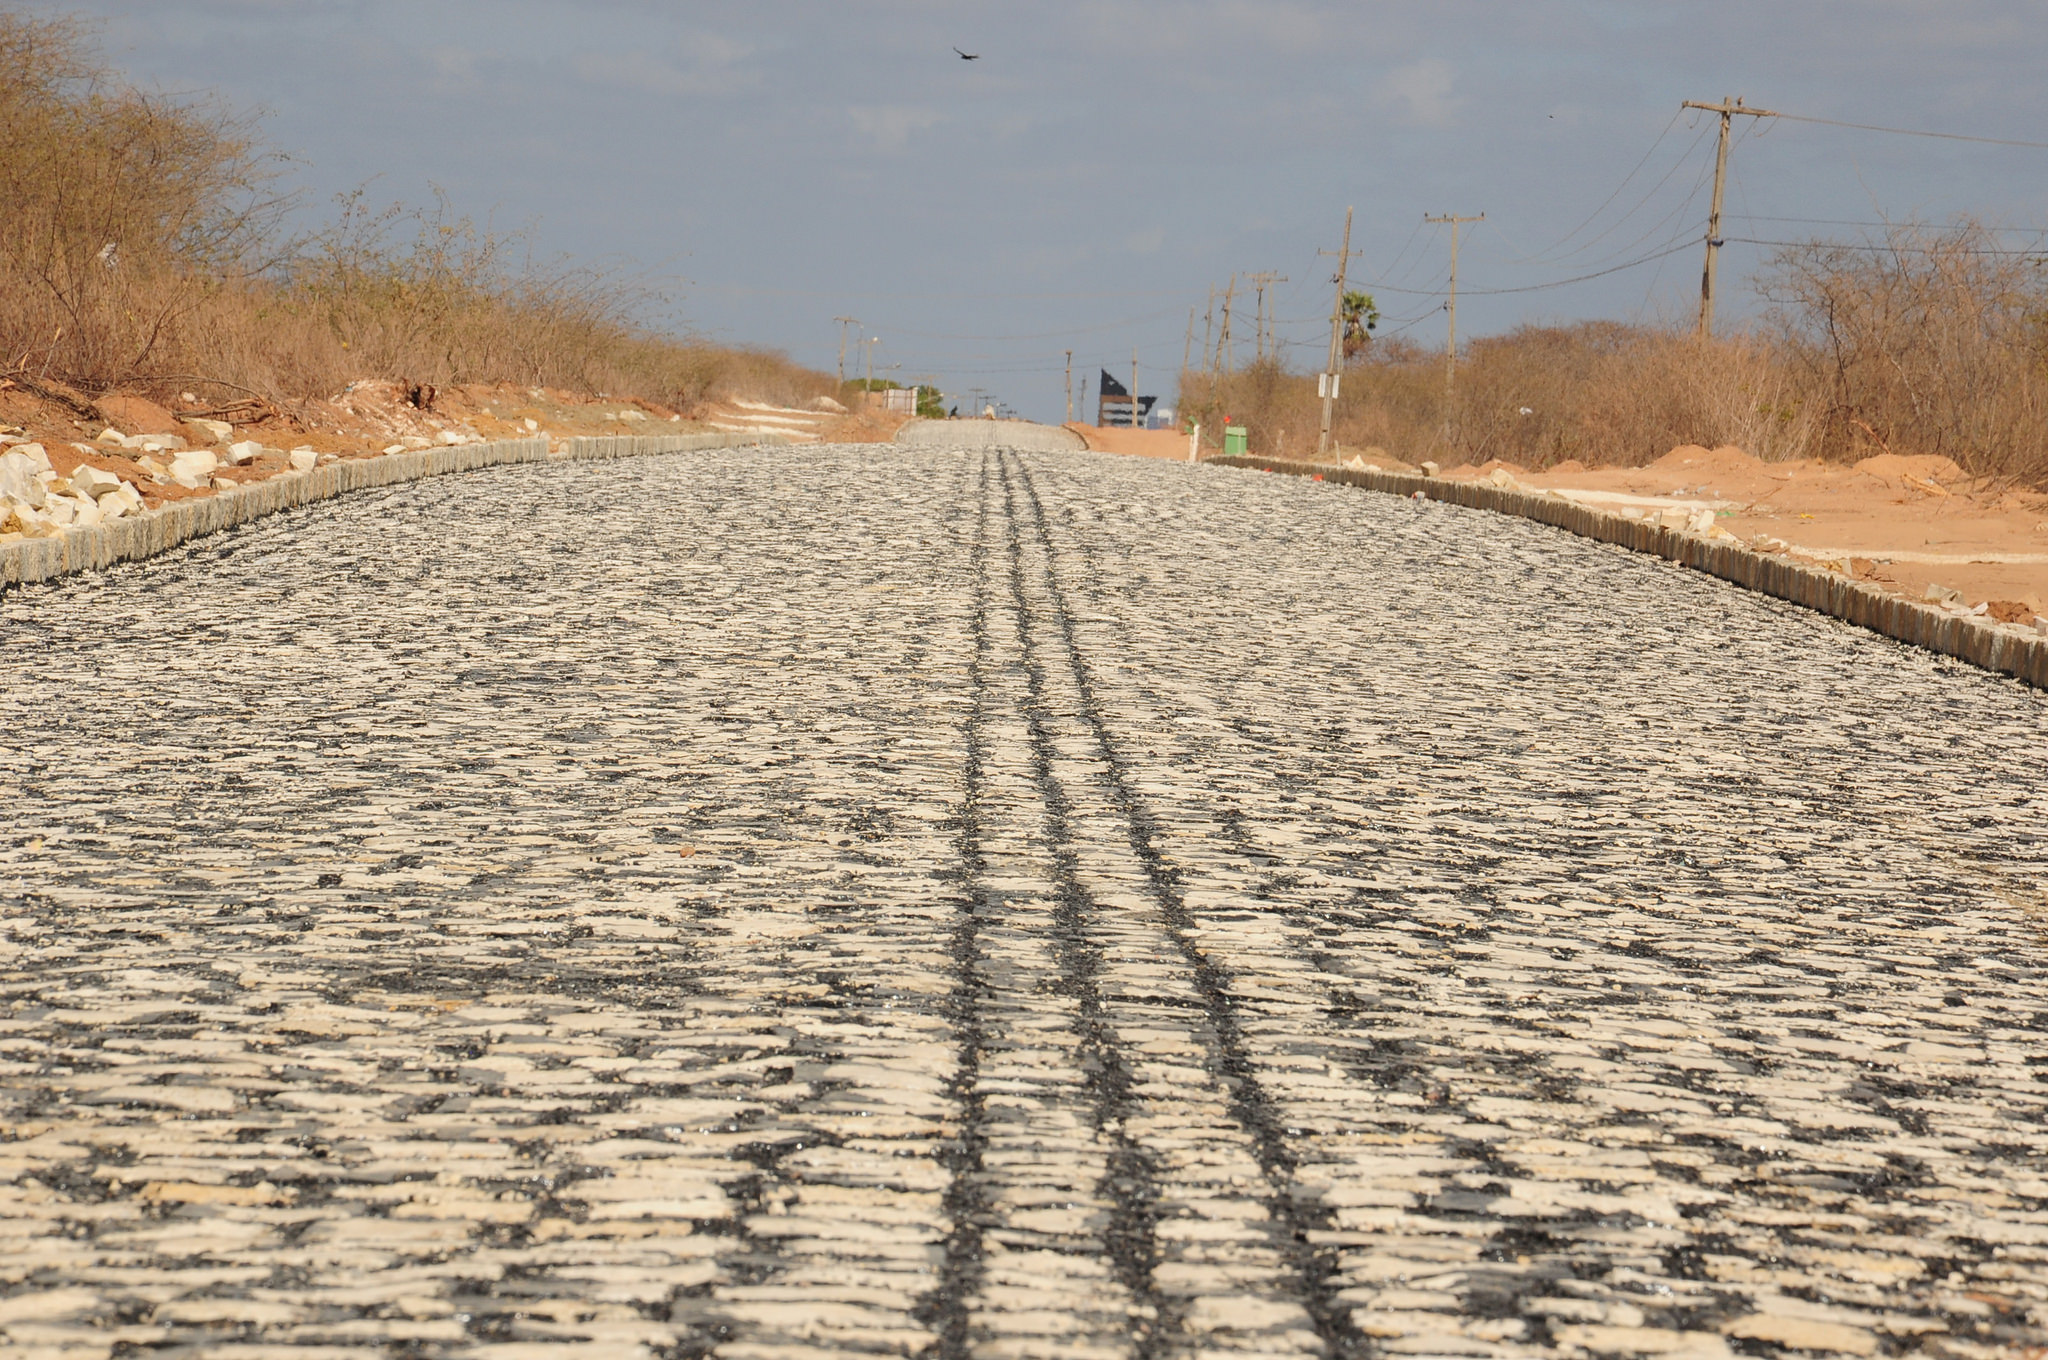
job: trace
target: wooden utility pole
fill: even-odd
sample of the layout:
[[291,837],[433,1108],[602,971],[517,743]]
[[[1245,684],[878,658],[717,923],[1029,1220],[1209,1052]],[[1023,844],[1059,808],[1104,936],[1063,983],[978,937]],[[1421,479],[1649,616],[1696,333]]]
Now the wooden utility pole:
[[1132,357],[1132,374],[1130,392],[1131,427],[1135,429],[1140,427],[1138,388],[1138,362],[1137,351],[1134,346]]
[[1266,356],[1267,319],[1264,298],[1265,292],[1272,283],[1287,281],[1287,277],[1272,271],[1260,271],[1249,275],[1256,292],[1257,302],[1255,313],[1255,362],[1262,362]]
[[[1334,280],[1336,293],[1333,306],[1331,338],[1326,372],[1319,376],[1319,387],[1322,400],[1321,420],[1317,451],[1320,456],[1328,447],[1332,423],[1334,402],[1337,396],[1341,369],[1341,344],[1344,297],[1350,252],[1348,243],[1352,224],[1353,209],[1348,206],[1341,250],[1336,253],[1339,263]],[[1319,250],[1318,255],[1327,255],[1332,253]]]
[[1226,289],[1217,344],[1217,369],[1227,377],[1229,370],[1229,347],[1231,307],[1237,275],[1233,273],[1230,283]]
[[1214,370],[1211,364],[1213,329],[1215,317],[1215,290],[1212,283],[1209,290],[1209,299],[1205,317],[1204,351],[1205,367],[1209,370],[1213,381]]
[[1183,363],[1181,367],[1181,373],[1186,373],[1191,355],[1192,341],[1192,329],[1195,313],[1195,309],[1191,307],[1184,346]]
[[1451,257],[1447,306],[1448,326],[1446,381],[1446,393],[1450,392],[1454,384],[1456,349],[1457,268],[1459,247],[1459,226],[1464,223],[1483,221],[1486,216],[1482,213],[1474,216],[1443,215],[1433,217],[1425,216],[1425,222],[1436,224],[1448,223],[1451,227]]
[[838,367],[839,386],[844,387],[845,381],[846,327],[850,325],[859,326],[858,318],[846,316],[838,316],[833,319],[840,324]]
[[1073,418],[1072,361],[1072,350],[1065,350],[1066,365],[1065,365],[1066,423],[1072,424]]
[[1772,111],[1746,107],[1740,97],[1725,97],[1719,105],[1685,100],[1680,107],[1698,109],[1719,114],[1720,125],[1714,182],[1706,238],[1698,332],[1701,338],[1708,338],[1712,332],[1719,247],[1723,244],[1720,234],[1726,172],[1731,140],[1732,117],[1738,114],[1759,118],[1778,116]]

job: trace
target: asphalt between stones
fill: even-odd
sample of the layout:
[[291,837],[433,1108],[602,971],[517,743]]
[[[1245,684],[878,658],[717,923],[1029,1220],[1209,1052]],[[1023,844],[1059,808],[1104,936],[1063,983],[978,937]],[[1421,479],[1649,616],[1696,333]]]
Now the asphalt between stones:
[[496,470],[293,512],[152,561],[0,598],[4,807],[0,1329],[22,1351],[309,1348],[368,1355],[703,1354],[2015,1354],[2042,1345],[2047,1266],[2040,695],[1675,569],[1528,525],[1287,481],[1073,455],[821,449]]

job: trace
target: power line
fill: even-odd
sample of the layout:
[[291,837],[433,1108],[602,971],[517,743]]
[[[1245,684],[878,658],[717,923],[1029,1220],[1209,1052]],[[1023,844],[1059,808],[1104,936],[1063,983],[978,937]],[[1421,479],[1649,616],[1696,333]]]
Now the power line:
[[1684,112],[1682,108],[1674,114],[1642,157],[1604,201],[1582,221],[1551,245],[1535,253],[1509,262],[1518,264],[1535,262],[1557,250],[1588,226],[1613,203],[1634,179],[1683,116]]
[[[1920,225],[1912,222],[1895,222],[1878,220],[1813,218],[1809,217],[1751,214],[1728,214],[1730,220],[1845,226],[1880,229]],[[2021,227],[1986,224],[1973,224],[1988,232],[2003,233],[2039,232],[2043,228],[2034,226]]]
[[[1661,177],[1628,209],[1598,233],[1551,262],[1561,262],[1582,254],[1618,230],[1654,199],[1685,165],[1709,134],[1709,129],[1702,127],[1692,143],[1685,148]],[[1634,249],[1650,236],[1657,234],[1671,217],[1688,208],[1707,177],[1704,170],[1686,200],[1628,244],[1619,248],[1604,258],[1609,259]],[[1538,255],[1548,255],[1554,246]]]
[[1882,253],[1950,254],[2007,257],[2036,257],[2048,255],[2048,246],[2029,249],[1931,246],[1822,241],[1813,239],[1801,240],[1775,240],[1755,238],[1723,237],[1726,242],[1778,247],[1814,247],[1832,250],[1855,250]]
[[[1069,335],[1091,333],[1150,322],[1172,315],[1178,315],[1178,307],[1170,311],[1163,311],[1096,325],[1080,327],[1070,327],[1048,332],[1024,334],[988,334],[984,335],[941,333],[918,330],[907,327],[888,327],[897,333],[926,338],[957,340],[988,341],[1055,339]],[[883,328],[881,323],[876,323],[877,330]]]
[[[1566,286],[1598,278],[1642,265],[1696,245],[1697,239],[1689,235],[1675,243],[1633,260],[1604,269],[1564,279],[1524,286],[1461,290],[1466,295],[1496,295],[1535,292]],[[1418,296],[1442,296],[1440,292],[1431,292],[1379,285],[1380,290]]]
[[1801,115],[1778,113],[1776,117],[1785,120],[1900,135],[1994,145],[2048,150],[2048,142],[2008,139],[1900,128]]
[[694,282],[690,286],[693,290],[753,295],[824,299],[900,299],[977,301],[1098,299],[1115,297],[1136,298],[1185,296],[1185,289],[1048,292],[978,293],[905,291],[883,292],[861,292],[833,289],[774,288],[737,284]]

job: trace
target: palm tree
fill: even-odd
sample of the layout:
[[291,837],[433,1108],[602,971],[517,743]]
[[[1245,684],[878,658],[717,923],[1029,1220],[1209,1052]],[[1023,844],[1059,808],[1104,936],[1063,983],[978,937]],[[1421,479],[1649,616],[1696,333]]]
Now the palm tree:
[[1342,354],[1347,364],[1371,343],[1370,332],[1375,329],[1381,317],[1375,301],[1370,294],[1359,291],[1346,291],[1343,296],[1341,305],[1342,323]]

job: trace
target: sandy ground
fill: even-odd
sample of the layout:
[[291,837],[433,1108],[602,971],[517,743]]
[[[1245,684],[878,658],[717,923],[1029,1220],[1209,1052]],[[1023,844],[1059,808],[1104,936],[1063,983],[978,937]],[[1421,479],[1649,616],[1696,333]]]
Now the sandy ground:
[[1621,513],[1711,509],[1718,529],[1750,544],[1781,550],[1922,599],[1931,587],[1959,592],[1968,606],[1988,603],[1990,612],[2008,621],[2027,622],[2048,608],[2048,495],[1971,483],[1948,458],[1884,454],[1848,466],[1806,461],[1765,464],[1730,446],[1714,450],[1684,445],[1647,467],[1586,469],[1570,463],[1536,474],[1501,463],[1446,469],[1446,478],[1510,480]]
[[[1745,543],[1811,561],[1917,599],[1956,591],[1963,604],[2015,623],[2048,614],[2048,495],[1972,482],[1946,457],[1883,454],[1846,467],[1812,460],[1766,464],[1733,447],[1681,446],[1648,467],[1588,469],[1572,461],[1539,473],[1498,461],[1446,469],[1440,475],[1456,480],[1489,480],[1557,494],[1618,513],[1653,516],[1667,510],[1712,511],[1716,529]],[[1187,437],[1176,431],[1138,431],[1073,424],[1092,450],[1137,456],[1185,460]],[[1351,459],[1391,471],[1421,470],[1374,448]]]
[[1189,441],[1187,434],[1173,430],[1140,430],[1091,426],[1077,422],[1068,424],[1067,428],[1082,436],[1091,450],[1129,455],[1186,461]]

